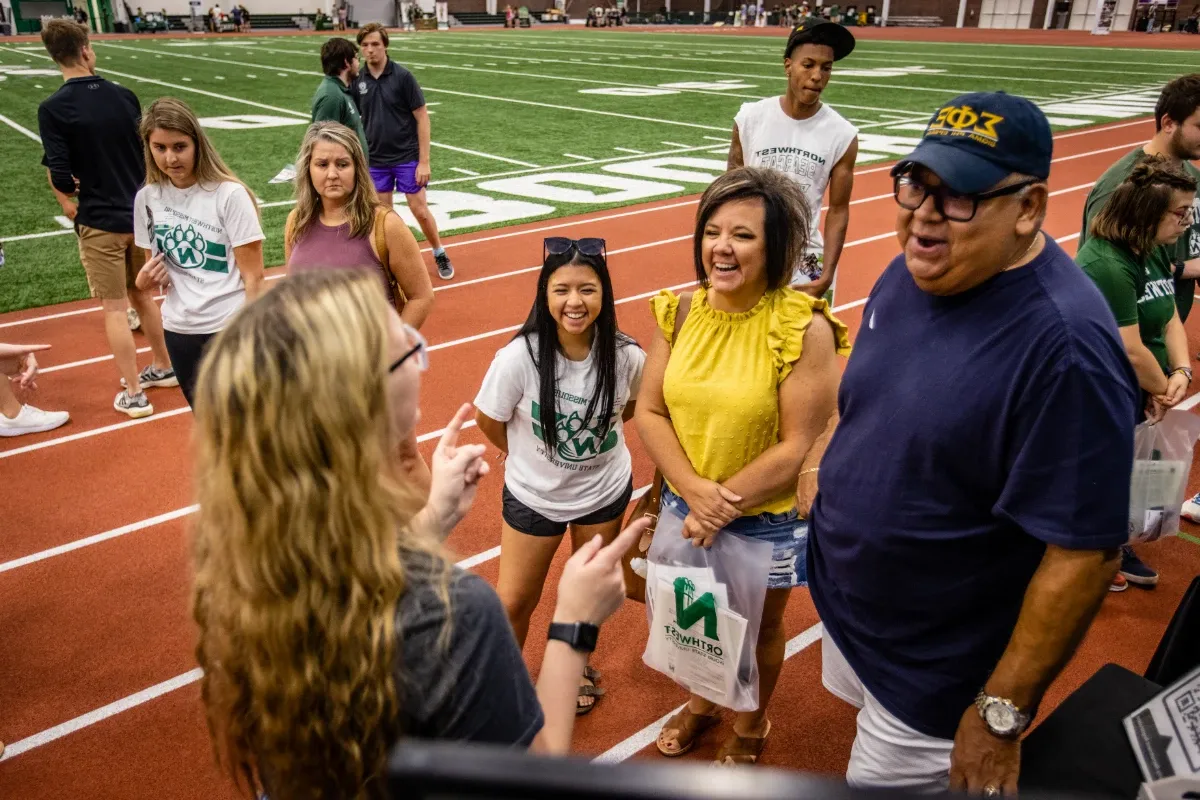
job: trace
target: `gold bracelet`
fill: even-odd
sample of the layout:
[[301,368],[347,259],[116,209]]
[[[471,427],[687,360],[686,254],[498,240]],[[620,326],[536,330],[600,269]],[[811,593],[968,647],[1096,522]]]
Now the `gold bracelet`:
[[805,470],[800,473],[800,476],[803,476],[807,474],[819,472],[819,468],[810,468],[812,469]]

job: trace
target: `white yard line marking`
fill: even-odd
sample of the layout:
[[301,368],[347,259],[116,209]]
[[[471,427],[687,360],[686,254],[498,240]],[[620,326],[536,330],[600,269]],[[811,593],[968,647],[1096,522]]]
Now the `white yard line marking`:
[[679,147],[684,148],[692,146],[688,145],[669,141],[662,140],[661,143],[668,146]]
[[633,154],[644,154],[645,151],[630,148],[618,147],[613,147],[614,150]]
[[480,173],[470,170],[462,168],[454,167],[450,167],[449,169],[460,173],[465,175],[478,177]]
[[16,131],[40,144],[42,140],[39,135],[28,129],[6,116],[0,114],[0,121],[7,125]]
[[584,156],[568,153],[561,154],[565,157],[581,161],[590,162],[594,160],[590,157]]

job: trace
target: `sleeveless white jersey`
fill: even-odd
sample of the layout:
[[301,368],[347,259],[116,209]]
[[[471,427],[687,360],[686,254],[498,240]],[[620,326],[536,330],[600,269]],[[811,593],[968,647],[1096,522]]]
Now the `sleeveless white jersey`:
[[857,128],[826,103],[810,118],[802,120],[791,119],[783,110],[780,97],[776,96],[743,104],[735,117],[745,165],[770,168],[783,172],[799,184],[810,206],[811,220],[809,253],[823,253],[823,239],[820,223],[820,209],[833,166],[843,157],[858,132]]

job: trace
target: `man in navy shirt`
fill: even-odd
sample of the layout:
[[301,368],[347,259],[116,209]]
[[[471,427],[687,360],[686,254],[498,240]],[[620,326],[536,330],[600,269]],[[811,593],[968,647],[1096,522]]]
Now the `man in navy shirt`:
[[1041,699],[1086,631],[1117,569],[1119,546],[1126,543],[1137,385],[1111,313],[1091,282],[1042,228],[1053,139],[1045,115],[1028,100],[1000,93],[959,96],[935,113],[918,148],[894,169],[901,255],[892,261],[871,292],[839,395],[840,421],[820,465],[820,489],[810,515],[808,571],[813,600],[824,624],[823,681],[831,692],[862,708],[847,777],[854,784],[963,789],[989,796],[1016,792],[1022,735]]

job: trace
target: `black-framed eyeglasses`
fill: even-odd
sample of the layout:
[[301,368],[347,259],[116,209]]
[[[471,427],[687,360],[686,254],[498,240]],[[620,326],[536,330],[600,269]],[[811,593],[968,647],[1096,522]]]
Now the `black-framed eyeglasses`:
[[416,356],[419,369],[423,372],[429,368],[428,353],[428,346],[426,341],[419,331],[406,323],[403,323],[403,327],[411,338],[416,342],[414,346],[389,366],[388,372],[393,373],[409,359]]
[[977,212],[980,203],[992,199],[1014,194],[1040,181],[1035,179],[1023,181],[986,192],[971,194],[956,193],[944,184],[933,187],[929,187],[910,174],[897,176],[894,183],[894,196],[897,204],[906,209],[914,211],[920,208],[926,198],[932,196],[935,208],[939,214],[949,220],[960,222],[970,222]]
[[606,251],[606,241],[602,238],[589,237],[576,240],[566,237],[546,237],[544,241],[544,250],[543,261],[549,255],[557,256],[567,254],[573,249],[586,256],[604,256]]

